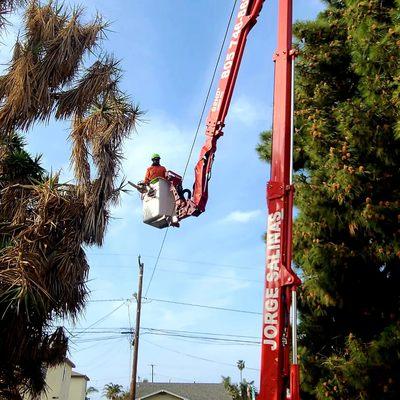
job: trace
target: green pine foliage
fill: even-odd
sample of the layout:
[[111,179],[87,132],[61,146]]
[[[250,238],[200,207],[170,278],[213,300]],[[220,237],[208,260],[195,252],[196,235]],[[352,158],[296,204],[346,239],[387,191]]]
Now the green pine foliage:
[[[297,217],[294,228],[295,264],[303,270],[303,285],[300,292],[300,330],[303,400],[392,400],[400,398],[400,93],[400,0],[331,0],[315,21],[295,23],[295,33],[300,54],[296,66],[296,103],[294,157]],[[261,158],[271,160],[271,132],[263,132],[258,150]]]

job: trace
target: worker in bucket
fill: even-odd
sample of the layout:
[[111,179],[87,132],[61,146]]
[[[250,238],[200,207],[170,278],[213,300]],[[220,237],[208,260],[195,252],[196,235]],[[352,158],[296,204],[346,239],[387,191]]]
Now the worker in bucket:
[[148,166],[145,177],[144,182],[147,186],[152,181],[157,178],[166,178],[167,171],[165,167],[160,165],[160,158],[161,158],[159,154],[153,154],[151,160],[152,160],[152,164],[149,168]]

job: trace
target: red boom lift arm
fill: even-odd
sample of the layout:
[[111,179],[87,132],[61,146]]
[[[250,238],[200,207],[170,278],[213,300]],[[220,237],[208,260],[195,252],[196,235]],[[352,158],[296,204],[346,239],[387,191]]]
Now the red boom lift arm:
[[[300,400],[299,389],[299,368],[297,362],[297,324],[296,291],[301,282],[291,267],[292,257],[292,222],[294,189],[292,182],[292,139],[293,113],[292,106],[293,96],[292,89],[295,53],[292,48],[292,0],[279,0],[278,47],[274,55],[275,68],[273,131],[272,142],[271,178],[267,185],[268,221],[263,323],[260,392],[257,400]],[[207,119],[206,140],[201,150],[199,159],[195,168],[195,180],[192,197],[185,199],[182,194],[181,177],[175,174],[170,175],[172,191],[175,196],[177,219],[181,220],[190,216],[197,216],[204,212],[208,197],[208,184],[210,177],[218,139],[223,135],[224,122],[228,111],[249,32],[256,23],[265,0],[241,0],[238,14],[224,64],[216,95]]]
[[175,190],[174,194],[177,206],[176,210],[178,221],[191,216],[197,216],[204,212],[208,198],[208,184],[211,176],[211,172],[215,154],[217,147],[217,141],[223,134],[223,129],[225,125],[225,119],[227,115],[238,74],[248,35],[250,31],[256,23],[264,2],[264,0],[241,0],[237,17],[232,33],[218,86],[214,100],[207,118],[206,139],[204,144],[200,152],[200,156],[195,168],[195,181],[193,187],[193,193],[191,199],[183,200],[181,195]]

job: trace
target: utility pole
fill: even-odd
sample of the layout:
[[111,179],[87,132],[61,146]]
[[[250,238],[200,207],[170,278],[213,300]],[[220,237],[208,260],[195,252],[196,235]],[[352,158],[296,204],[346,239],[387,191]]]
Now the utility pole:
[[130,395],[130,400],[136,400],[136,391],[137,373],[138,357],[139,339],[140,325],[141,309],[142,293],[143,275],[144,265],[141,261],[141,258],[139,254],[138,259],[139,273],[138,292],[136,296],[137,303],[136,316],[136,320],[134,336],[133,343],[134,348],[131,380]]
[[155,365],[154,364],[150,364],[151,368],[151,382],[154,383],[154,369]]

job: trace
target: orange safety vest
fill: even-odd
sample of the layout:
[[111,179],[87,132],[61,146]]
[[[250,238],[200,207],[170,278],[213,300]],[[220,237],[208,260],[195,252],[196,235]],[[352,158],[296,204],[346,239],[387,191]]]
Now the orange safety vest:
[[167,171],[165,167],[161,166],[152,166],[148,167],[144,181],[146,184],[150,183],[153,179],[160,178],[166,178],[166,175]]

